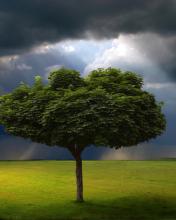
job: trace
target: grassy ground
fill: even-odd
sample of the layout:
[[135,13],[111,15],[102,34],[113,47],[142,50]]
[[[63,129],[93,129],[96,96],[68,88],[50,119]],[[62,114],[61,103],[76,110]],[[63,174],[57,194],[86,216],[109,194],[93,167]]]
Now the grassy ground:
[[40,219],[45,220],[52,219],[93,220],[140,220],[176,220],[176,161],[172,161],[84,161],[83,165],[84,171],[85,203],[80,204],[75,202],[75,174],[74,176],[75,167],[74,161],[38,161],[0,162],[0,219],[26,220],[27,219],[33,220]]

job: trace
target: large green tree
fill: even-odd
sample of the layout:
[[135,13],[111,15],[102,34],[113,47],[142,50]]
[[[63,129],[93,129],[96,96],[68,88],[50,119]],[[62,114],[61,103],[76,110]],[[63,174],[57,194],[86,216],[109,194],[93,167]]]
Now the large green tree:
[[142,89],[143,81],[141,77],[131,72],[123,72],[119,69],[110,68],[94,70],[86,77],[82,78],[77,71],[63,68],[50,73],[48,84],[43,84],[41,79],[38,75],[35,79],[35,83],[32,87],[22,83],[15,90],[0,97],[0,122],[5,128],[8,133],[17,136],[30,139],[35,142],[46,144],[50,146],[57,146],[67,148],[71,153],[76,161],[77,201],[83,201],[82,161],[81,154],[85,148],[91,145],[98,146],[104,146],[117,149],[123,147],[133,146],[153,138],[162,133],[165,128],[165,118],[161,111],[161,104],[157,103],[153,95],[147,92]]

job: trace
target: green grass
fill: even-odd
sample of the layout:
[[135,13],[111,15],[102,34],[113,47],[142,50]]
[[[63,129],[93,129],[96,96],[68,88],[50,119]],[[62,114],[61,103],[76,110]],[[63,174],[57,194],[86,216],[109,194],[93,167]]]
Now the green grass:
[[85,203],[75,203],[75,166],[74,161],[6,161],[0,161],[0,219],[24,220],[28,219],[33,220],[39,219],[44,220],[60,219],[64,220],[68,219],[77,220],[119,220],[156,220],[176,220],[176,161],[171,161],[83,161],[84,183],[84,189]]

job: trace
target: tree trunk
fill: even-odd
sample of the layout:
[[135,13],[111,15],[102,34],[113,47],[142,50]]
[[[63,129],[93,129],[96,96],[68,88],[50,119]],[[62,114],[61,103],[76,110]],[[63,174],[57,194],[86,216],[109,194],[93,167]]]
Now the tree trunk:
[[83,202],[83,185],[82,170],[82,160],[80,155],[75,158],[76,162],[76,176],[77,192],[77,201],[79,202]]
[[74,146],[70,147],[68,147],[69,150],[73,156],[76,162],[76,180],[77,194],[76,198],[77,202],[81,202],[85,201],[83,199],[83,183],[82,166],[82,161],[81,154],[84,149],[83,147],[76,146],[78,145],[76,143]]

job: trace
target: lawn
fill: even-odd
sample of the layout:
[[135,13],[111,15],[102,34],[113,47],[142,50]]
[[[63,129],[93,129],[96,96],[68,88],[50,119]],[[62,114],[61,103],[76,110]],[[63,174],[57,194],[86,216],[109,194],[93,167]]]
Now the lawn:
[[72,219],[73,220],[124,220],[156,220],[176,220],[176,161],[168,161],[83,161],[84,189],[85,203],[75,203],[75,161],[0,161],[0,220],[8,219],[15,220],[34,220],[38,219],[45,220],[59,219],[66,220]]

